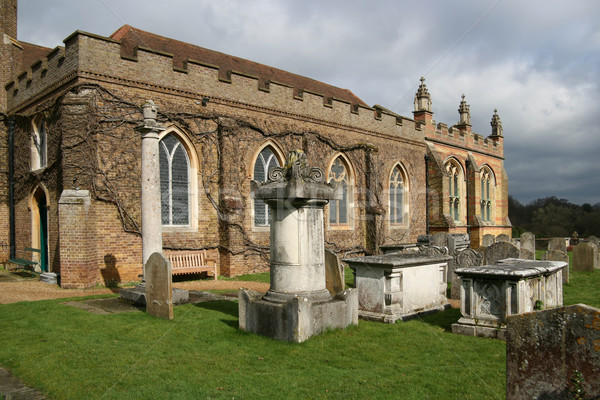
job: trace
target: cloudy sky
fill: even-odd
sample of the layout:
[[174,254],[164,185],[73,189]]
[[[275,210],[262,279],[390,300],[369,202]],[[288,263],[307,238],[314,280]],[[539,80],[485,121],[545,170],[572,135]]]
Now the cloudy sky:
[[333,0],[169,0],[19,0],[18,36],[20,40],[51,47],[63,44],[62,40],[76,30],[107,36],[126,24],[165,36],[273,66],[351,90],[370,105],[379,104],[407,117],[412,117],[414,93],[422,75],[432,96],[435,121],[452,125],[458,121],[458,106],[463,92],[471,108],[473,131],[486,136],[491,133],[490,120],[496,107],[504,127],[506,168],[509,174],[509,193],[523,203],[542,197],[555,196],[579,203],[600,203],[600,22],[600,2],[596,0],[521,0],[421,1],[379,0],[375,1]]

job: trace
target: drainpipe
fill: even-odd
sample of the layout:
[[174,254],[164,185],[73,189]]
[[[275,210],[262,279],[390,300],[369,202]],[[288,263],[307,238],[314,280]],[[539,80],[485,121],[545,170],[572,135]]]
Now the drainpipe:
[[10,249],[10,258],[15,258],[16,249],[15,236],[15,215],[14,192],[14,136],[15,122],[14,117],[8,117],[8,147],[9,169],[8,173],[9,187],[9,227]]
[[426,153],[424,157],[425,161],[425,167],[426,189],[426,234],[430,234],[429,221],[429,182],[428,163],[429,157]]

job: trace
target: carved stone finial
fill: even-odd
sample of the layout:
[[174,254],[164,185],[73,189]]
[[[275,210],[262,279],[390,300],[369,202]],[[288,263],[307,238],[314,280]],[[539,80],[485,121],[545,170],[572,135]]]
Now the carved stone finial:
[[151,123],[150,121],[156,122],[158,111],[158,109],[155,103],[151,100],[147,100],[142,106],[142,111],[145,124],[146,123]]
[[494,109],[494,114],[491,121],[492,131],[492,136],[503,136],[503,130],[499,115],[497,113],[497,109]]
[[464,94],[463,93],[461,97],[462,99],[460,103],[458,111],[460,116],[459,123],[461,125],[471,125],[470,110],[470,106],[466,103]]
[[300,150],[291,150],[288,154],[285,164],[283,168],[277,167],[268,172],[268,182],[276,182],[289,181],[293,179],[298,179],[307,182],[324,182],[324,176],[323,171],[319,168],[308,166],[306,154]]
[[425,77],[420,78],[421,83],[415,95],[414,104],[415,112],[422,111],[426,111],[431,112],[431,103],[432,105],[431,96],[429,93],[425,84]]
[[325,182],[324,173],[320,168],[308,166],[306,154],[300,150],[292,150],[289,153],[284,166],[271,169],[268,174],[267,181],[263,182],[251,181],[251,193],[254,198],[273,199],[337,199],[339,196],[336,191],[334,186]]

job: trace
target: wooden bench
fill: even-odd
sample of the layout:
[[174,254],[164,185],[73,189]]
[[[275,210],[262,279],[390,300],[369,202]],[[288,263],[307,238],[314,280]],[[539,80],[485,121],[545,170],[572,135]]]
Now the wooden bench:
[[[18,258],[16,254],[14,258],[9,259],[9,262],[16,265],[21,268],[28,270],[32,272],[37,272],[35,267],[40,265],[41,255],[41,250],[29,247],[25,247],[23,251],[16,251],[23,255]],[[38,261],[33,261],[34,257],[34,254],[38,254]]]
[[216,260],[207,258],[206,250],[201,250],[199,251],[165,251],[164,255],[168,258],[171,263],[172,271],[172,275],[179,275],[200,273],[205,272],[212,273],[216,281],[217,279],[217,269]]

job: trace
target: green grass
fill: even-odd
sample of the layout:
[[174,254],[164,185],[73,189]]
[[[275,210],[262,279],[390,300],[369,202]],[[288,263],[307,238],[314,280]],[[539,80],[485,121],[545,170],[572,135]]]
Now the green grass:
[[[3,339],[0,348],[0,365],[8,368],[26,383],[40,390],[53,399],[209,399],[246,399],[269,398],[304,399],[374,399],[385,398],[420,399],[505,399],[505,343],[498,340],[450,334],[450,326],[460,318],[459,310],[451,309],[407,322],[389,324],[361,321],[357,327],[323,333],[301,344],[284,343],[238,330],[237,302],[214,302],[177,306],[173,322],[152,318],[141,312],[101,315],[62,305],[63,299],[0,305],[0,323]],[[597,289],[600,282],[600,270],[589,274],[571,273],[571,283],[565,286],[565,304],[584,302],[598,307]],[[268,274],[241,278],[264,281]]]
[[375,398],[403,398],[408,399],[437,398],[491,399],[504,397],[505,343],[496,340],[458,336],[448,333],[448,321],[459,318],[455,310],[418,320],[391,325],[361,321],[358,327],[324,333],[301,344],[285,343],[238,331],[237,302],[215,302],[175,307],[175,321],[166,321],[150,317],[142,312],[105,315],[97,315],[59,304],[63,301],[52,300],[0,306],[0,324],[4,327],[0,363],[25,381],[55,399],[104,398],[160,399],[249,398],[295,398],[300,399],[337,398],[352,399]]

